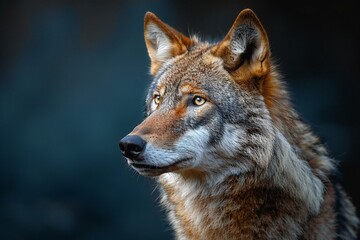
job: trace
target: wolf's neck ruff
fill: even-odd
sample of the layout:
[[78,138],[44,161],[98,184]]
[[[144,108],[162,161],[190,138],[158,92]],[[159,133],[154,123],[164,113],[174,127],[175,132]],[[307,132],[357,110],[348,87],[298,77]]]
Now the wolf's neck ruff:
[[216,44],[203,43],[195,38],[188,38],[164,23],[150,12],[145,15],[145,41],[151,61],[151,73],[154,77],[147,98],[147,118],[120,142],[120,147],[129,164],[142,175],[157,177],[162,187],[162,203],[168,211],[169,217],[178,239],[344,239],[355,239],[358,221],[353,206],[340,186],[331,179],[336,166],[320,141],[300,119],[288,100],[288,94],[270,59],[270,49],[267,35],[259,20],[250,9],[241,12],[223,40]]
[[[267,167],[247,172],[244,167],[228,169],[224,168],[217,176],[215,172],[208,178],[185,178],[179,173],[167,173],[160,176],[159,181],[163,187],[162,203],[169,211],[170,221],[179,229],[185,232],[178,232],[178,236],[186,236],[192,239],[230,239],[234,236],[250,237],[253,231],[264,231],[267,235],[258,235],[271,239],[296,239],[302,232],[309,218],[319,213],[323,198],[324,185],[319,178],[313,175],[308,164],[299,158],[281,134],[277,132],[274,144],[274,151]],[[282,225],[274,225],[272,231],[267,227],[262,229],[262,224],[270,224],[265,219],[277,212],[281,212],[283,216],[279,219],[272,215],[271,221],[287,221],[285,230]],[[253,226],[255,218],[259,222]],[[296,207],[296,214],[291,209]],[[235,228],[232,233],[227,230]]]

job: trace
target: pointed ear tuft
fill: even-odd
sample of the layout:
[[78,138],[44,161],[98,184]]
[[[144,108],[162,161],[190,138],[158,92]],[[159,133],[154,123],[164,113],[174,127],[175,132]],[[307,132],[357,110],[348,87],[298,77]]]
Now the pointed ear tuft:
[[150,12],[146,12],[144,20],[144,33],[145,41],[147,48],[151,61],[151,74],[155,75],[162,64],[172,58],[185,53],[192,44],[190,39],[179,32],[173,29],[169,26],[163,22],[154,14]]
[[225,68],[231,71],[237,70],[244,62],[248,61],[249,64],[256,64],[262,62],[270,57],[270,52],[267,34],[264,29],[259,20],[253,11],[249,9],[241,11],[232,26],[230,30],[224,39],[212,49],[212,53],[216,56],[223,58]]

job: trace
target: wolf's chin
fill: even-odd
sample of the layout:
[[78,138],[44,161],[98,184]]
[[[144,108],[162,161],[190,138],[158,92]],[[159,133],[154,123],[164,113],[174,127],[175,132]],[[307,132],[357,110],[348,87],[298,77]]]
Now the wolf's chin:
[[168,165],[163,166],[159,166],[150,164],[143,163],[131,162],[129,160],[129,165],[133,168],[140,174],[144,176],[153,177],[159,176],[160,175],[164,173],[173,172],[181,169],[185,167],[184,163],[189,161],[193,158],[182,158]]

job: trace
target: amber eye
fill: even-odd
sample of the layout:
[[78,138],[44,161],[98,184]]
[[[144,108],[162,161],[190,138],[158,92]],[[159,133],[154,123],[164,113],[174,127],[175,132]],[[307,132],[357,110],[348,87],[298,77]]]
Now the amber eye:
[[160,95],[156,94],[155,96],[154,94],[153,100],[156,105],[158,105],[160,103],[161,97]]
[[197,96],[196,95],[193,99],[193,104],[197,106],[199,106],[203,105],[206,101],[203,97]]

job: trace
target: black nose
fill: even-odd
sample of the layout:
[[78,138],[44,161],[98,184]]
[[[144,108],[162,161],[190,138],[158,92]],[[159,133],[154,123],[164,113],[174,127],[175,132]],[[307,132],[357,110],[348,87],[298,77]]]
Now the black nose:
[[120,140],[119,146],[124,156],[128,158],[133,159],[139,156],[143,151],[145,149],[146,143],[142,138],[136,135],[129,135]]

